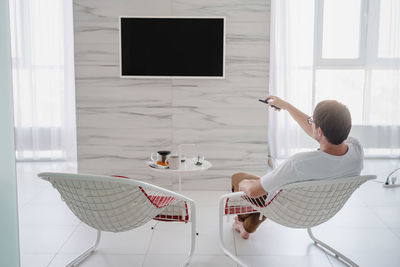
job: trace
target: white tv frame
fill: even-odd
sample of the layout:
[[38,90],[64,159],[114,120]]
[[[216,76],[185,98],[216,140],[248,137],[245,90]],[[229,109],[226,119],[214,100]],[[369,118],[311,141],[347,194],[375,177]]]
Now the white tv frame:
[[[119,52],[120,74],[120,78],[127,78],[148,79],[225,79],[225,65],[226,43],[226,16],[119,16],[118,22],[119,24]],[[121,18],[176,18],[189,19],[193,18],[208,19],[223,19],[223,72],[222,76],[164,76],[144,76],[126,75],[122,75],[122,59],[121,26]]]

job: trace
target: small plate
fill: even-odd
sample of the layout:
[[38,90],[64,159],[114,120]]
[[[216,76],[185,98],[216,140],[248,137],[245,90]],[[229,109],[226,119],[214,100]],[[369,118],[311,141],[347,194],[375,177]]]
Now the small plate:
[[169,169],[169,166],[166,166],[160,165],[151,161],[149,161],[145,163],[150,167],[158,169]]

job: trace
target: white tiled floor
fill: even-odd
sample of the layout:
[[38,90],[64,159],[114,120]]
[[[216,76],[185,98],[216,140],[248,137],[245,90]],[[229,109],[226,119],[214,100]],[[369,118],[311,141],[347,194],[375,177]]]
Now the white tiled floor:
[[[381,183],[389,172],[400,165],[400,160],[366,160],[364,173],[377,174],[379,180],[366,183],[356,192],[342,210],[331,220],[315,229],[314,234],[348,256],[361,266],[400,266],[400,188],[384,189]],[[37,178],[36,174],[41,171],[74,171],[74,167],[59,163],[18,163],[18,176],[21,255],[22,267],[64,266],[92,243],[97,235],[94,230],[80,222],[65,205],[51,185]],[[151,230],[152,222],[137,229],[118,234],[104,233],[97,252],[80,266],[87,267],[114,266],[118,267],[131,266],[178,266],[184,259],[189,248],[190,224],[174,223],[158,223],[155,229]],[[316,247],[308,237],[306,231],[286,228],[267,220],[249,240],[244,240],[231,230],[230,222],[225,225],[224,238],[231,251],[251,266],[299,266],[338,267],[344,265],[334,257]],[[181,192],[197,201],[198,231],[195,254],[189,266],[236,266],[234,262],[224,255],[218,244],[217,208],[218,198],[229,190],[225,191],[185,191]]]

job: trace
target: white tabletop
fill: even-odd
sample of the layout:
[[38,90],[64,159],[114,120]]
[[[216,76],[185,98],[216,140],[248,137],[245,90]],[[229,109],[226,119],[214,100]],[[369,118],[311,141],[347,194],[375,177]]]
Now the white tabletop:
[[159,172],[168,173],[180,173],[191,172],[208,170],[212,165],[209,161],[205,160],[203,161],[202,165],[195,165],[194,161],[192,160],[186,160],[185,162],[181,163],[181,165],[179,169],[174,170],[167,168],[160,168],[152,167],[154,163],[151,161],[146,162],[147,166],[155,171]]

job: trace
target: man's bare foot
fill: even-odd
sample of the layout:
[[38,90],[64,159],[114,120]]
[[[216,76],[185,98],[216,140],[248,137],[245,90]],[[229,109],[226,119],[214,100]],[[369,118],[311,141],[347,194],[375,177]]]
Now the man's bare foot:
[[245,230],[243,226],[243,222],[239,221],[237,217],[235,217],[235,222],[234,220],[233,226],[234,230],[236,230],[239,234],[240,232],[240,236],[244,239],[248,239],[250,234],[251,233],[249,233]]
[[235,217],[234,220],[235,220],[232,226],[234,230],[240,233],[240,223],[241,223],[238,219],[238,217]]

